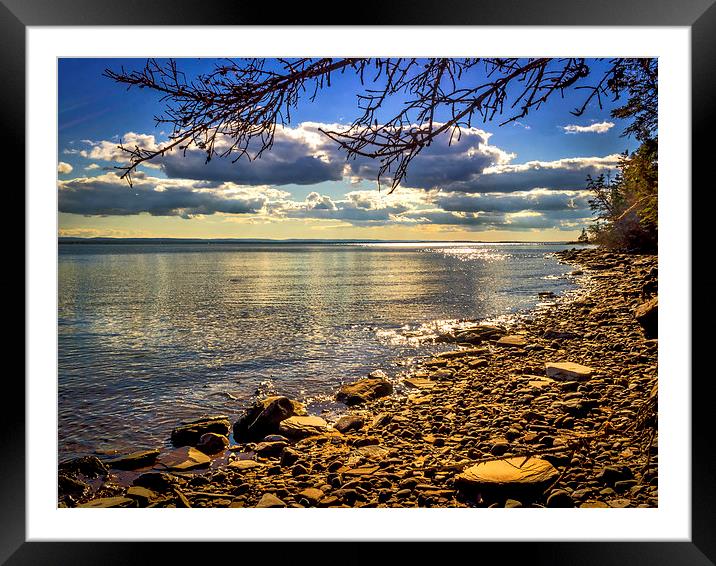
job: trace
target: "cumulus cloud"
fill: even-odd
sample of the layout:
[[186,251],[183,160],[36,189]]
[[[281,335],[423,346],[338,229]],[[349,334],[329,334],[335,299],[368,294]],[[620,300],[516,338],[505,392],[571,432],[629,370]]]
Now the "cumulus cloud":
[[594,133],[601,134],[605,133],[615,126],[613,122],[603,121],[605,122],[594,123],[588,126],[570,125],[563,126],[563,130],[568,134],[589,133]]
[[507,213],[527,210],[534,211],[548,211],[587,210],[591,192],[587,191],[555,191],[543,189],[505,194],[499,193],[440,193],[436,195],[433,202],[443,210],[455,212],[502,212]]
[[59,161],[57,169],[58,173],[63,174],[67,174],[71,173],[73,169],[72,165],[69,164],[65,162]]
[[544,188],[556,190],[578,189],[585,186],[587,175],[595,176],[615,169],[619,162],[619,154],[614,154],[603,157],[578,157],[568,158],[552,161],[532,161],[520,164],[502,164],[486,168],[481,175],[476,175],[468,181],[464,181],[447,184],[444,188],[451,191],[477,193],[526,191],[537,188]]
[[113,172],[94,177],[88,177],[59,182],[59,212],[87,215],[131,215],[146,213],[157,216],[178,216],[189,218],[198,215],[209,215],[217,213],[236,214],[259,213],[271,199],[286,199],[288,193],[267,187],[239,187],[229,184],[215,186],[208,182],[160,179],[143,175],[136,176],[132,189]]
[[[192,145],[185,151],[174,150],[145,164],[161,167],[168,177],[232,182],[244,185],[284,185],[288,184],[309,185],[329,181],[339,181],[345,178],[355,181],[376,179],[379,163],[369,158],[346,159],[335,143],[318,130],[341,130],[345,125],[306,122],[294,127],[277,127],[272,150],[263,153],[260,159],[250,160],[243,158],[235,162],[230,158],[215,158],[207,163],[205,151]],[[412,161],[405,184],[413,188],[430,189],[454,182],[468,180],[488,167],[507,163],[515,156],[489,144],[491,134],[475,128],[464,128],[459,136],[443,135],[426,148]],[[66,151],[76,153],[88,159],[118,162],[127,162],[127,154],[120,150],[116,141],[106,140],[96,142],[85,140],[91,146],[87,149]],[[153,135],[130,132],[121,137],[124,146],[153,150],[161,145]],[[228,148],[231,142],[227,139],[219,139],[215,148],[220,152]],[[248,149],[250,154],[255,153],[256,147]]]

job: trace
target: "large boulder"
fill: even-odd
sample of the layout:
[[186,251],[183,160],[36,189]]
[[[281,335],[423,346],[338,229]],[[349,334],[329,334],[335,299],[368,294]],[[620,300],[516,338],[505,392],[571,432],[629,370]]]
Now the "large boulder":
[[209,433],[214,433],[222,435],[228,435],[231,426],[227,416],[220,415],[206,417],[184,424],[176,428],[172,431],[171,438],[172,443],[175,447],[190,446],[195,446],[204,434]]
[[530,493],[537,493],[543,490],[556,480],[560,473],[552,464],[541,458],[520,456],[511,458],[492,460],[471,466],[455,477],[455,483],[461,490],[473,490],[483,493],[496,493],[514,495]]
[[393,385],[384,377],[369,377],[350,384],[343,385],[339,390],[336,396],[337,400],[348,405],[358,405],[385,396],[390,395],[393,391]]
[[289,438],[298,439],[322,434],[328,431],[327,422],[323,419],[316,416],[294,416],[282,421],[279,426],[279,432]]
[[639,305],[635,310],[635,318],[642,327],[645,335],[648,339],[658,338],[658,297],[655,297]]
[[238,441],[248,441],[261,439],[268,435],[277,433],[279,429],[279,424],[284,420],[295,415],[305,415],[305,409],[302,404],[283,396],[273,396],[257,402],[244,412],[243,416],[233,426],[234,438]]

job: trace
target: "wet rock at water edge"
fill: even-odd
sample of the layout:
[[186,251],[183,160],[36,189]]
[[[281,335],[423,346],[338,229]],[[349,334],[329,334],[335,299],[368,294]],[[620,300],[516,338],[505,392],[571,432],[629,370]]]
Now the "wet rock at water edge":
[[163,492],[167,491],[178,485],[179,481],[175,476],[162,472],[148,472],[139,476],[133,481],[133,485],[144,487],[148,489]]
[[230,428],[230,423],[227,416],[214,416],[203,418],[177,427],[172,431],[171,438],[172,444],[177,447],[188,446],[196,446],[202,436],[207,433],[214,433],[224,435],[228,435]]
[[233,426],[234,437],[238,440],[259,440],[270,434],[275,434],[279,432],[279,425],[282,421],[295,415],[305,415],[305,409],[301,403],[292,400],[284,396],[273,396],[257,402],[244,412],[243,416]]
[[134,470],[145,467],[152,466],[160,453],[160,450],[156,449],[140,451],[124,455],[117,456],[107,460],[104,463],[111,468],[123,470]]
[[171,470],[184,471],[200,468],[207,468],[210,464],[211,458],[196,448],[186,446],[163,454],[157,460],[157,464],[161,465]]
[[67,496],[78,498],[82,497],[88,493],[90,489],[89,485],[82,481],[65,474],[60,474],[58,477],[58,494],[60,498]]
[[337,400],[344,403],[349,406],[353,405],[362,404],[375,399],[389,395],[393,392],[393,385],[384,377],[378,377],[371,377],[362,379],[354,383],[343,385],[335,396]]
[[94,456],[85,456],[60,463],[58,467],[60,472],[64,472],[70,475],[80,474],[88,478],[105,477],[108,473],[108,467],[98,458]]
[[226,449],[229,444],[228,438],[224,435],[209,432],[202,435],[195,447],[202,452],[209,455],[216,454]]

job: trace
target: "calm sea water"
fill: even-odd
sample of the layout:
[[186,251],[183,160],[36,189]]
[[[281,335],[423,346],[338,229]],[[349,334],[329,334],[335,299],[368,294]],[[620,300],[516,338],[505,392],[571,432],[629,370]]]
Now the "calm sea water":
[[165,445],[170,431],[178,422],[206,414],[225,413],[234,418],[255,396],[275,392],[306,401],[313,412],[337,409],[330,398],[340,384],[382,367],[392,376],[402,370],[394,362],[447,347],[431,343],[429,338],[460,320],[489,319],[534,308],[540,291],[564,292],[575,285],[566,274],[571,269],[546,255],[567,246],[510,244],[201,244],[82,244],[60,244],[59,257],[59,458],[101,451]]

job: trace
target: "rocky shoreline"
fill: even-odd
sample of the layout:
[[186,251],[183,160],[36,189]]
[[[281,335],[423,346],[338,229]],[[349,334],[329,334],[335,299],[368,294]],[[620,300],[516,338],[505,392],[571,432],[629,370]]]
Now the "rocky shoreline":
[[578,293],[560,299],[509,327],[477,325],[443,338],[455,342],[455,349],[424,361],[403,383],[410,393],[396,396],[392,384],[380,370],[359,382],[342,386],[336,397],[347,406],[346,413],[333,423],[307,414],[302,404],[281,396],[261,400],[234,422],[227,416],[208,416],[177,427],[172,433],[173,451],[149,450],[102,460],[92,455],[59,464],[59,507],[656,507],[658,503],[657,402],[657,256],[628,255],[585,248],[557,253],[559,260],[577,266],[573,274],[582,281]]

